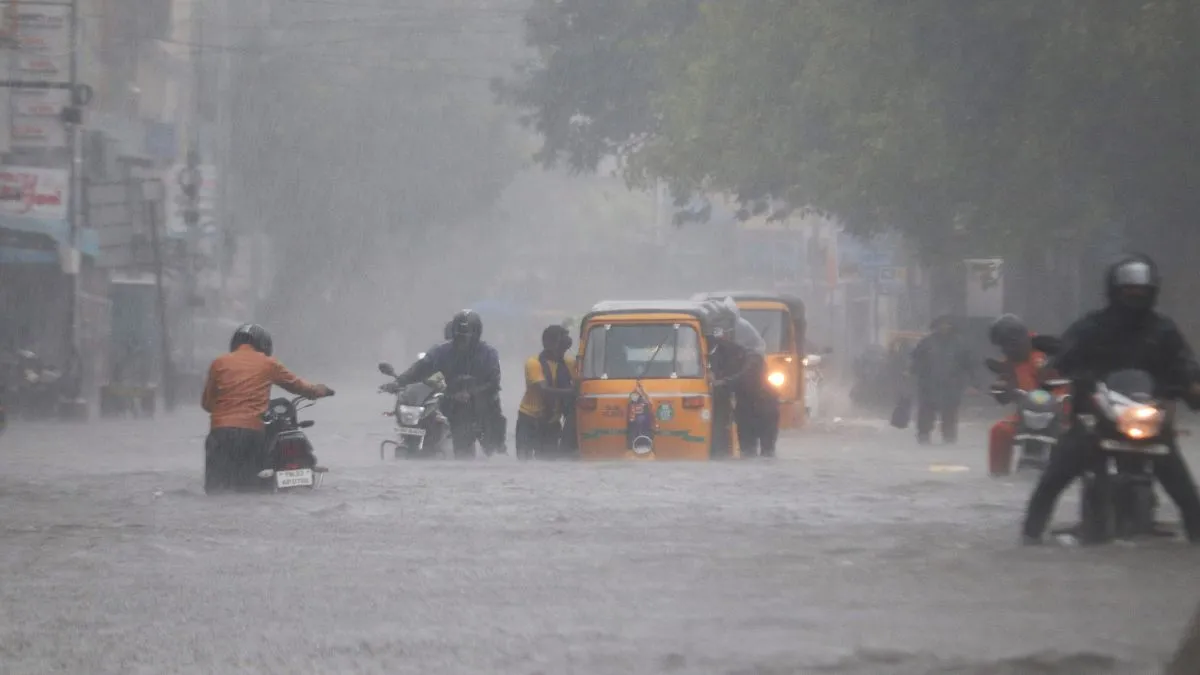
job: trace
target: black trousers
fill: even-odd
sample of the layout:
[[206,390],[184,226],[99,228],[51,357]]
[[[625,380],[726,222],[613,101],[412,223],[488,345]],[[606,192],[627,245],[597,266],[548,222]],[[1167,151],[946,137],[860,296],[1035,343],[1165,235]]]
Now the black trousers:
[[518,457],[525,458],[552,459],[563,455],[563,425],[560,419],[550,420],[541,419],[522,413],[518,413],[515,431],[515,441]]
[[953,442],[957,440],[959,406],[961,401],[956,398],[940,396],[935,393],[920,393],[917,399],[917,430],[918,438],[928,439],[932,432],[936,421],[940,419],[943,439],[948,442]]
[[738,392],[734,415],[737,428],[740,451],[743,457],[758,457],[761,453],[761,457],[774,457],[779,427],[780,415],[777,401],[772,397],[756,392]]
[[231,491],[254,491],[261,488],[263,481],[256,476],[265,466],[265,435],[263,431],[239,428],[216,428],[211,430],[206,440],[205,451],[205,493],[210,494]]
[[[454,403],[446,407],[446,415],[455,430],[468,419],[465,415],[473,415],[479,426],[479,442],[487,454],[506,451],[507,420],[502,411],[498,394],[476,396],[467,404]],[[462,450],[472,446],[477,439],[464,437],[459,435],[454,437],[454,446],[456,450]]]
[[733,407],[732,394],[728,388],[722,387],[714,390],[712,398],[712,416],[710,452],[710,458],[725,458],[731,456],[732,440],[731,425],[733,421]]
[[[1085,431],[1073,429],[1060,440],[1030,499],[1023,527],[1023,535],[1033,539],[1040,539],[1048,524],[1059,497],[1075,478],[1081,475],[1096,458],[1091,441]],[[1172,438],[1170,454],[1154,458],[1154,475],[1181,512],[1185,531],[1192,542],[1200,542],[1200,494],[1176,443]]]

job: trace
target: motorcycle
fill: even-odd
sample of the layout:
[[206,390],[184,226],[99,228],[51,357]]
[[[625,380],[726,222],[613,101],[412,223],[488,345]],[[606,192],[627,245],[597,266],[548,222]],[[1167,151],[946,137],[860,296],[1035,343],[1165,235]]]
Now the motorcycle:
[[275,398],[268,403],[268,410],[262,415],[266,433],[266,468],[258,473],[259,478],[270,482],[268,489],[275,492],[301,488],[315,489],[320,487],[328,468],[317,465],[312,444],[302,430],[314,426],[313,420],[298,421],[298,412],[314,405],[316,401],[308,401],[306,405],[297,405],[306,397],[297,397],[290,400],[286,398]]
[[[385,440],[380,445],[380,458],[384,459],[388,446],[393,447],[394,458],[421,459],[446,456],[444,445],[450,436],[450,424],[440,410],[446,386],[442,374],[438,373],[423,382],[410,384],[395,392],[396,402],[393,411],[383,414],[395,418],[398,440]],[[378,365],[379,372],[395,379],[397,375],[391,364],[385,362]],[[381,390],[393,393],[386,387]]]
[[1099,543],[1138,536],[1164,534],[1155,524],[1156,507],[1154,464],[1156,458],[1170,454],[1174,406],[1154,396],[1155,382],[1150,374],[1141,370],[1128,369],[1110,373],[1097,383],[1092,399],[1097,414],[1081,414],[1077,417],[1094,442],[1095,457],[1082,476],[1081,522],[1080,535],[1084,543]]
[[1008,364],[989,357],[984,363],[992,372],[1005,378],[1005,383],[995,383],[988,392],[1001,404],[1015,403],[1017,412],[1017,428],[1013,440],[1017,471],[1028,470],[1040,471],[1045,468],[1055,447],[1068,426],[1065,411],[1070,398],[1068,394],[1057,394],[1053,391],[1068,386],[1071,381],[1063,379],[1049,379],[1041,383],[1041,387],[1028,391],[1006,384],[1013,380]]
[[23,418],[34,419],[46,419],[58,415],[61,394],[59,385],[63,375],[62,371],[56,367],[44,364],[35,353],[24,349],[16,351],[15,375],[13,385],[14,400],[18,403],[20,412]]

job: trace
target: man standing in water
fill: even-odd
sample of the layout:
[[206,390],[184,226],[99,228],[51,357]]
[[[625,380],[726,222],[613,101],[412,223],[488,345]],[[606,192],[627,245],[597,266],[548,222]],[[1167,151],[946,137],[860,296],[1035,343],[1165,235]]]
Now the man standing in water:
[[575,359],[566,354],[574,343],[567,329],[560,325],[551,325],[544,330],[542,336],[543,349],[539,354],[528,359],[525,365],[526,391],[520,405],[515,431],[517,455],[521,459],[546,459],[561,456],[570,445],[563,436],[571,410],[575,392]]
[[958,413],[964,391],[973,378],[973,370],[970,353],[962,342],[952,318],[946,314],[934,320],[931,326],[931,334],[922,339],[914,349],[912,356],[912,372],[916,379],[917,415],[917,442],[924,444],[929,443],[934,424],[940,419],[943,441],[949,444],[957,442]]

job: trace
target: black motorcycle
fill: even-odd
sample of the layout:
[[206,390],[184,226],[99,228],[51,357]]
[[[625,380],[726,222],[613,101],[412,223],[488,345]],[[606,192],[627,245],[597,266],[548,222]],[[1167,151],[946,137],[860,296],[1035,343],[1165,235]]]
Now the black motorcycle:
[[1053,391],[1071,384],[1067,379],[1048,379],[1035,389],[1027,391],[1011,385],[1015,377],[1009,364],[990,358],[985,360],[985,364],[991,371],[1005,379],[991,386],[990,394],[1000,403],[1004,405],[1015,403],[1017,411],[1017,428],[1013,438],[1017,470],[1043,470],[1049,462],[1050,456],[1068,426],[1064,408],[1069,400],[1069,395],[1057,395]]
[[[408,385],[395,392],[396,402],[393,410],[383,414],[395,418],[398,440],[384,440],[380,445],[380,459],[384,458],[390,446],[393,450],[394,458],[421,459],[446,457],[445,446],[450,436],[450,424],[441,411],[445,387],[444,378],[438,373],[424,381]],[[378,365],[380,373],[395,379],[397,375],[392,365],[385,362]],[[394,388],[385,386],[381,390],[391,393]]]
[[284,491],[299,488],[314,489],[320,487],[327,468],[318,465],[312,444],[302,430],[314,426],[313,420],[298,421],[298,412],[315,404],[313,400],[301,405],[306,397],[297,397],[290,400],[286,398],[278,398],[270,400],[267,411],[263,415],[266,434],[266,467],[257,476],[264,481],[264,488],[273,491]]
[[1174,406],[1155,396],[1156,386],[1151,374],[1141,370],[1128,369],[1110,373],[1097,383],[1091,406],[1096,412],[1077,416],[1094,445],[1094,460],[1082,476],[1081,522],[1080,537],[1086,543],[1101,543],[1117,539],[1166,534],[1155,522],[1156,505],[1154,460],[1170,453]]

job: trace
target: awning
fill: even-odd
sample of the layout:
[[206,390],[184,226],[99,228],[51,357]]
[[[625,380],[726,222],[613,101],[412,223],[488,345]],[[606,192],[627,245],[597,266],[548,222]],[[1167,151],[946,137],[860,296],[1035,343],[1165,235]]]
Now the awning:
[[[34,218],[9,214],[0,213],[0,229],[4,229],[33,234],[41,234],[51,237],[59,246],[70,246],[70,227],[66,220]],[[99,253],[99,237],[95,231],[83,228],[80,232],[79,247],[82,254],[94,257]]]

